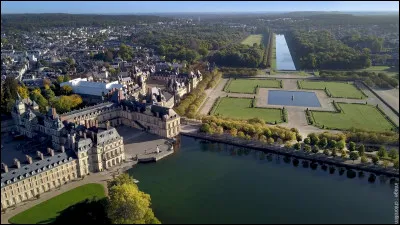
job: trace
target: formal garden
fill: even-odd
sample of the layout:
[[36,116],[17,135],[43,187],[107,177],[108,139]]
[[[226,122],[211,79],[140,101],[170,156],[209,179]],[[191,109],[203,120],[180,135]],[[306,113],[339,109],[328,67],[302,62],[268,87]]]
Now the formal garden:
[[300,89],[319,90],[325,90],[327,94],[329,97],[340,98],[361,99],[367,98],[368,97],[353,84],[344,82],[336,82],[314,81],[306,81],[302,80],[304,81],[298,81],[298,85]]
[[271,79],[230,79],[227,83],[224,89],[225,92],[240,93],[254,94],[257,92],[257,88],[282,88],[282,82],[281,80]]
[[379,132],[392,131],[396,129],[396,127],[380,109],[375,106],[364,104],[359,104],[337,103],[333,103],[337,110],[337,112],[309,111],[306,112],[308,119],[313,121],[310,123],[320,127],[324,129],[328,129],[347,130],[354,128],[371,131]]
[[273,124],[283,122],[284,120],[283,110],[279,108],[261,108],[255,107],[255,99],[245,98],[222,97],[217,100],[214,104],[213,108],[210,112],[211,115],[219,115],[224,117],[228,117],[240,119],[244,119],[259,118],[264,120],[265,122]]

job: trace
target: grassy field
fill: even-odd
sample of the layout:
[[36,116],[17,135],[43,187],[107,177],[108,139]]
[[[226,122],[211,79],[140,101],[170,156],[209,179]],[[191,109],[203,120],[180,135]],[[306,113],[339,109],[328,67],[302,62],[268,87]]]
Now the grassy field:
[[253,46],[254,43],[257,43],[259,46],[262,40],[262,36],[264,35],[259,34],[257,35],[250,35],[245,39],[241,42],[241,44],[250,45],[248,46]]
[[331,129],[335,129],[344,130],[349,129],[353,127],[370,131],[390,131],[393,126],[375,107],[370,105],[354,104],[349,104],[337,103],[342,109],[344,113],[320,112],[312,112],[314,119],[317,124],[322,125]]
[[350,84],[342,82],[334,82],[314,81],[300,81],[302,89],[320,90],[324,90],[325,88],[326,87],[333,97],[350,98],[354,98],[358,99],[362,98],[366,98],[361,91],[356,88],[353,84]]
[[17,224],[28,224],[45,223],[49,223],[53,222],[60,212],[71,206],[87,199],[92,199],[92,197],[96,197],[98,199],[104,198],[105,194],[103,184],[87,184],[76,188],[67,192],[61,194],[57,196],[16,215],[9,220],[10,223]]
[[251,93],[256,93],[256,88],[258,84],[259,87],[272,88],[280,88],[280,82],[279,80],[269,79],[232,79],[228,85],[225,90],[226,92],[243,93],[248,93],[253,94]]
[[225,117],[229,117],[241,119],[249,119],[258,117],[258,118],[262,119],[267,122],[272,123],[276,122],[278,123],[282,122],[281,109],[254,108],[250,108],[252,99],[240,98],[233,98],[225,97],[220,99],[220,101],[214,113],[215,115],[218,114]]

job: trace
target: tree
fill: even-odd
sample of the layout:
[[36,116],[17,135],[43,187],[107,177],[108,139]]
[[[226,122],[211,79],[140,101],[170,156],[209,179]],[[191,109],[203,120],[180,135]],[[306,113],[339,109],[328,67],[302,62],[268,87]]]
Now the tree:
[[389,166],[389,162],[387,160],[383,160],[383,163],[382,164],[384,168],[387,168]]
[[232,128],[232,130],[231,128],[229,132],[231,136],[236,137],[238,132],[236,128]]
[[311,146],[307,144],[305,145],[304,146],[304,151],[308,153],[311,152]]
[[364,155],[362,156],[361,157],[361,163],[367,163],[368,161],[367,157]]
[[153,212],[151,208],[150,209],[151,201],[150,196],[138,190],[138,187],[134,184],[123,184],[114,186],[109,189],[109,202],[107,210],[107,214],[113,224],[160,224],[160,221],[155,217]]
[[383,158],[388,156],[386,155],[388,155],[386,150],[384,146],[381,146],[378,151],[377,156],[379,156],[379,158]]
[[308,145],[309,144],[311,143],[310,138],[308,137],[304,139],[304,143]]
[[399,157],[398,151],[395,149],[391,149],[388,154],[389,157],[393,159],[395,159]]
[[293,146],[294,149],[299,150],[300,150],[301,146],[300,143],[295,143]]
[[56,79],[59,85],[60,84],[64,82],[64,77],[65,76],[61,75],[56,77],[58,78]]
[[350,143],[349,141],[349,150],[351,151],[355,151],[356,149],[356,144],[355,143],[351,141]]
[[343,150],[342,151],[341,156],[342,158],[346,158],[347,156],[347,151]]
[[116,177],[110,181],[107,182],[107,188],[109,189],[115,186],[126,184],[135,184],[133,178],[126,173],[124,173]]
[[50,101],[52,101],[53,98],[55,98],[55,93],[49,88],[50,89],[45,89],[44,92],[45,97]]
[[199,54],[203,56],[207,56],[208,54],[208,50],[205,48],[200,48],[198,51]]
[[379,157],[377,155],[373,155],[372,157],[372,161],[374,165],[377,165],[379,161]]
[[27,87],[26,86],[22,86],[18,85],[17,90],[18,93],[22,99],[25,99],[29,97],[29,92]]
[[311,145],[315,145],[319,142],[319,138],[318,137],[315,133],[312,133],[307,136],[310,138],[310,143]]
[[216,133],[219,134],[223,134],[224,132],[224,130],[222,126],[218,126],[216,130]]
[[336,143],[336,148],[340,149],[338,150],[343,150],[345,146],[345,141],[343,140],[341,140]]
[[319,147],[323,148],[327,147],[328,143],[328,141],[326,137],[323,137],[318,143]]
[[318,153],[320,149],[319,148],[317,145],[315,145],[312,150],[313,153]]
[[328,149],[324,149],[323,154],[327,156],[331,155],[330,154],[330,153]]
[[349,157],[350,155],[350,159],[353,160],[353,163],[355,159],[356,161],[359,157],[359,153],[356,151],[351,151]]
[[67,82],[71,79],[69,75],[65,75],[63,81],[66,82]]
[[365,147],[362,143],[358,148],[359,155],[362,156],[365,154]]
[[328,143],[329,148],[336,148],[337,142],[334,140],[329,140]]
[[397,170],[399,169],[399,158],[396,158],[393,163],[393,167]]
[[61,92],[66,95],[67,95],[71,94],[73,89],[72,88],[72,87],[68,85],[65,85],[61,87]]
[[335,157],[337,156],[337,152],[335,148],[333,148],[331,152],[331,154],[334,158]]
[[297,142],[301,142],[303,139],[301,135],[299,134],[297,134],[296,137]]

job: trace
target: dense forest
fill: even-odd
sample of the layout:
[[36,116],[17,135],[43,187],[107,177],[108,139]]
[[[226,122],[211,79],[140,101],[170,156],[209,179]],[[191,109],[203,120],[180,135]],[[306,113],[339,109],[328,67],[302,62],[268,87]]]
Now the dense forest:
[[73,14],[66,14],[56,13],[54,14],[1,14],[1,20],[2,30],[15,29],[23,30],[28,31],[33,31],[38,28],[61,27],[69,27],[92,26],[103,27],[108,26],[119,25],[131,25],[141,23],[155,23],[161,21],[173,21],[169,18],[162,18],[157,16],[133,15],[95,15]]
[[294,30],[287,33],[285,35],[286,40],[297,68],[304,69],[359,69],[371,66],[370,51],[369,49],[365,48],[360,51],[358,51],[344,44],[340,41],[335,39],[329,31],[313,31],[311,32]]
[[216,53],[209,58],[209,62],[215,62],[218,66],[233,67],[250,67],[252,68],[261,66],[263,59],[264,50],[262,46],[257,45],[251,46],[240,44],[236,44],[228,47]]
[[157,54],[164,56],[167,61],[171,61],[175,60],[192,62],[197,59],[207,56],[211,52],[216,51],[233,42],[243,39],[245,37],[245,33],[242,29],[229,28],[225,26],[217,25],[203,26],[187,26],[177,27],[173,29],[167,28],[159,30],[146,31],[142,33],[134,34],[129,38],[128,42],[130,42],[149,47],[155,49]]

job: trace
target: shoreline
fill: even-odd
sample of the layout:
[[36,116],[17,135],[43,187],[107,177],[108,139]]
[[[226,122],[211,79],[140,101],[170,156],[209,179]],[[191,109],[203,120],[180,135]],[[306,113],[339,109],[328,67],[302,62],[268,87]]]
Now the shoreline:
[[263,144],[259,142],[254,142],[254,140],[248,141],[232,137],[227,137],[227,135],[210,135],[199,133],[181,133],[182,136],[192,137],[196,139],[201,139],[210,141],[214,142],[218,142],[239,147],[248,148],[276,154],[281,155],[298,158],[299,159],[308,160],[335,166],[340,167],[344,167],[347,169],[353,169],[373,173],[377,175],[385,175],[389,177],[395,177],[399,178],[399,172],[392,168],[383,168],[379,166],[368,164],[362,164],[358,163],[350,164],[345,162],[342,158],[338,157],[332,158],[330,155],[329,157],[321,153],[311,154],[307,154],[302,151],[297,151],[286,149],[285,147]]

